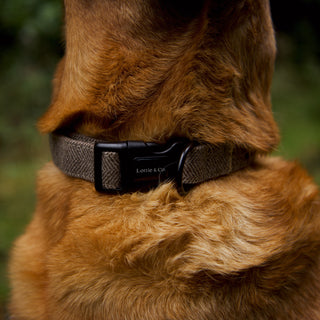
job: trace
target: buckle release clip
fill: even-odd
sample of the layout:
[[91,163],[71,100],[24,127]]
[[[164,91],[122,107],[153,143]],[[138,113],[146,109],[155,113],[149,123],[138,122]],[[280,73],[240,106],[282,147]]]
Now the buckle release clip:
[[[96,190],[100,192],[122,192],[134,191],[157,186],[162,182],[167,181],[175,181],[177,188],[180,193],[184,193],[182,178],[183,169],[187,154],[193,146],[193,142],[186,140],[175,140],[165,144],[148,143],[140,141],[110,142],[96,142],[94,148],[94,181]],[[114,152],[118,153],[120,162],[120,186],[116,189],[109,190],[104,187],[102,179],[102,160],[104,152]]]

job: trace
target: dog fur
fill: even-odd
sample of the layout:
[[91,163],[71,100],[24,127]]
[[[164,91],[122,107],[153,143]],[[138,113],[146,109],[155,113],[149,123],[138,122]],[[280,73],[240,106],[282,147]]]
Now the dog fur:
[[38,173],[38,201],[33,220],[15,244],[10,264],[12,291],[10,311],[14,320],[218,320],[320,319],[320,201],[318,189],[299,164],[265,156],[276,147],[279,140],[277,128],[271,112],[270,89],[275,53],[275,44],[268,0],[240,0],[183,2],[179,0],[65,0],[66,52],[57,69],[51,106],[39,122],[40,132],[47,133],[60,129],[114,141],[135,140],[163,142],[172,137],[183,137],[214,144],[226,142],[247,147],[258,155],[249,168],[197,186],[184,197],[178,194],[173,184],[167,183],[150,192],[110,195],[97,193],[91,183],[65,176],[50,162]]

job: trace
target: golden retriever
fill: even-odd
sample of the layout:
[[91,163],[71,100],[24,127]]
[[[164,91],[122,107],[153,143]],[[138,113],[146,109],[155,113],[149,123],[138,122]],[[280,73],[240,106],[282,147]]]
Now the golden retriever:
[[201,0],[197,1],[163,0],[65,0],[65,21],[66,53],[56,70],[52,104],[38,124],[41,133],[75,134],[108,142],[138,141],[160,145],[177,138],[220,149],[227,145],[246,150],[253,157],[243,168],[197,184],[187,192],[181,193],[173,181],[164,181],[155,187],[125,192],[97,192],[92,182],[64,174],[54,163],[48,163],[39,173],[37,187],[38,201],[33,220],[15,244],[10,263],[10,274],[12,289],[10,312],[13,320],[264,320],[283,319],[320,320],[320,205],[318,188],[298,164],[267,156],[275,149],[279,141],[278,131],[271,112],[270,89],[276,48],[268,0]]

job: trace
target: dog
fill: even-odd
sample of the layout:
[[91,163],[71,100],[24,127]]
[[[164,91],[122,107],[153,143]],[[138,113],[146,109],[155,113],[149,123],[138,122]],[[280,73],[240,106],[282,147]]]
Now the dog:
[[[271,111],[270,91],[276,47],[268,0],[203,0],[186,2],[179,0],[65,0],[65,22],[66,52],[56,71],[51,105],[38,124],[40,133],[50,133],[54,163],[48,163],[39,173],[37,183],[37,204],[34,216],[24,234],[15,242],[10,261],[11,296],[10,313],[13,320],[219,320],[320,319],[320,201],[318,188],[299,164],[268,156],[279,144],[279,133]],[[192,166],[202,151],[195,176],[202,172],[203,178],[184,189],[183,171],[186,166]],[[116,161],[103,179],[101,168],[105,155],[116,155]],[[117,183],[107,186],[101,181],[115,173]],[[210,168],[216,163],[218,174],[214,178]],[[172,160],[174,164],[170,173],[164,164]],[[123,168],[125,164],[134,168],[135,173]],[[151,178],[152,185],[140,189]],[[92,160],[93,144],[95,152],[93,165],[88,159]],[[230,171],[219,170],[231,164]],[[160,179],[163,170],[167,175]]]

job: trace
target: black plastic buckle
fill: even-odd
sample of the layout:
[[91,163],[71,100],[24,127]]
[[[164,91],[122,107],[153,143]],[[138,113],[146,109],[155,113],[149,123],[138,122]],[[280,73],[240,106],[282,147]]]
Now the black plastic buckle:
[[[110,142],[100,142],[95,144],[94,151],[94,169],[95,187],[98,192],[124,192],[148,189],[158,186],[160,182],[169,181],[175,181],[177,188],[180,193],[184,192],[182,180],[182,176],[183,168],[187,154],[191,150],[193,143],[187,140],[176,140],[163,145],[154,143],[148,143],[140,141]],[[103,185],[102,176],[102,158],[103,152],[114,152],[118,153],[120,161],[121,184],[119,188],[115,189],[105,189]]]

